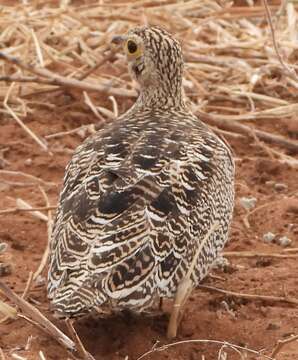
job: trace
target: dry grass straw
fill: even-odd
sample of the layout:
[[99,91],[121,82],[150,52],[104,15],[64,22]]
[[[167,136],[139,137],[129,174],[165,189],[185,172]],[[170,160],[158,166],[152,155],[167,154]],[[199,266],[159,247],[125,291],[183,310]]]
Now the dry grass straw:
[[31,184],[35,185],[38,184],[46,186],[57,186],[57,184],[43,180],[40,178],[30,174],[19,171],[7,170],[0,169],[0,176],[3,177],[9,177],[10,179],[15,177],[19,178],[19,177],[30,180],[31,181],[26,184]]
[[[15,312],[11,315],[7,310],[7,315],[15,317],[15,316],[22,317],[26,317],[26,321],[33,321],[35,325],[47,332],[55,338],[59,342],[69,350],[75,350],[75,344],[64,334],[57,328],[43,315],[32,305],[21,297],[16,294],[8,287],[4,283],[0,282],[0,290],[2,295],[3,293],[7,297],[22,310],[22,314],[16,312],[14,308],[12,308]],[[8,304],[4,303],[7,306],[11,308]]]
[[274,302],[285,303],[290,304],[294,306],[298,306],[298,299],[290,297],[285,296],[263,295],[253,294],[249,294],[231,291],[214,287],[212,286],[203,285],[199,285],[199,288],[210,292],[216,292],[224,294],[228,296],[250,300],[260,300],[264,302],[268,302],[270,303]]
[[137,360],[143,359],[155,353],[161,352],[173,347],[180,346],[188,344],[206,344],[220,346],[220,348],[217,359],[220,360],[225,359],[229,359],[225,356],[221,356],[223,349],[230,349],[237,353],[239,357],[239,360],[244,360],[248,359],[248,354],[250,355],[252,354],[259,359],[276,360],[273,357],[262,354],[262,351],[259,351],[227,342],[205,339],[192,339],[188,340],[177,341],[169,344],[158,346],[158,342],[151,349],[140,356]]
[[71,330],[71,335],[75,338],[72,340],[59,329],[36,308],[25,299],[34,275],[31,271],[22,297],[19,296],[6,285],[0,281],[0,294],[4,295],[18,307],[19,311],[1,300],[0,301],[0,312],[7,316],[3,319],[12,318],[22,318],[40,329],[49,335],[64,347],[68,351],[70,356],[74,359],[78,359],[77,355],[84,360],[94,360],[94,357],[86,351],[75,331],[71,323],[67,323]]
[[[0,62],[0,79],[6,81],[0,89],[0,99],[5,103],[1,112],[15,119],[23,128],[45,151],[49,151],[46,141],[31,132],[21,119],[41,105],[33,101],[34,95],[55,91],[55,89],[76,88],[83,92],[81,97],[98,120],[112,119],[118,115],[118,105],[121,98],[136,97],[134,83],[128,80],[123,54],[111,46],[110,39],[112,35],[125,32],[130,27],[142,24],[162,25],[177,36],[183,43],[186,65],[185,89],[194,106],[200,113],[212,115],[214,119],[241,121],[245,120],[276,119],[297,116],[298,111],[297,102],[298,90],[297,73],[298,43],[296,33],[297,26],[297,4],[289,1],[285,6],[270,6],[272,17],[268,27],[263,6],[232,7],[230,3],[211,0],[178,2],[156,1],[138,1],[93,3],[76,6],[69,1],[55,3],[38,1],[10,6],[1,6],[0,39],[1,52],[6,55],[6,60]],[[107,95],[97,97],[95,103],[89,95],[93,91]],[[110,105],[105,99],[112,95]],[[56,104],[46,103],[49,108]],[[124,102],[122,109],[128,107]]]
[[174,301],[168,326],[167,333],[167,338],[172,339],[176,337],[179,324],[180,320],[181,320],[184,306],[192,291],[194,286],[191,279],[195,266],[204,246],[210,237],[219,226],[219,222],[215,222],[211,227],[200,244],[194,256],[187,272],[185,276],[181,281],[178,286]]
[[47,263],[49,255],[50,247],[50,243],[52,231],[53,222],[52,217],[52,213],[50,207],[49,199],[48,196],[45,191],[42,187],[39,187],[40,190],[42,194],[46,204],[45,204],[48,209],[48,213],[46,217],[47,225],[47,235],[48,233],[47,240],[47,244],[45,250],[38,268],[34,273],[33,275],[33,279],[36,280],[37,279],[39,275],[41,275]]
[[[0,311],[4,313],[6,317],[17,318],[21,318],[32,324],[49,335],[69,351],[69,355],[76,360],[80,359],[85,360],[94,360],[94,357],[87,352],[78,338],[74,329],[71,324],[71,326],[73,333],[76,337],[72,340],[43,315],[37,308],[24,299],[29,281],[28,282],[26,288],[22,297],[19,296],[6,285],[0,281],[0,294],[4,295],[18,307],[19,311],[15,310],[14,308],[0,300]],[[30,278],[32,279],[33,273]]]
[[16,205],[17,205],[16,209],[23,210],[31,210],[30,212],[32,216],[34,216],[39,219],[46,222],[48,221],[48,217],[41,212],[37,210],[33,210],[33,207],[25,201],[22,199],[18,198],[17,200],[16,198]]
[[285,339],[279,340],[278,339],[277,343],[270,356],[273,358],[279,353],[284,346],[292,342],[294,342],[298,340],[298,335],[294,336],[291,336]]

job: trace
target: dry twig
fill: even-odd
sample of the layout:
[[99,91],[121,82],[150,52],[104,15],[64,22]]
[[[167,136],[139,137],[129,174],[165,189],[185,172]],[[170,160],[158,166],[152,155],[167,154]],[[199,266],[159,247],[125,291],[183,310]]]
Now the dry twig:
[[36,280],[40,274],[41,274],[45,267],[48,259],[49,254],[51,237],[52,231],[52,213],[50,209],[50,205],[48,197],[45,191],[42,187],[39,187],[40,190],[44,198],[46,203],[46,207],[48,208],[47,225],[47,244],[41,260],[40,264],[38,268],[34,273],[33,276],[33,280]]
[[31,210],[34,208],[31,205],[22,199],[18,198],[17,200],[16,198],[16,205],[17,205],[16,209],[23,210],[30,210],[30,214],[35,217],[41,220],[46,222],[48,221],[48,217],[39,211],[34,210],[36,211]]
[[53,182],[49,182],[35,176],[30,174],[19,171],[5,170],[0,169],[0,175],[13,176],[21,176],[29,179],[35,183],[41,184],[47,186],[56,186],[58,185]]
[[66,322],[67,327],[70,333],[72,338],[76,345],[78,350],[78,352],[84,360],[95,360],[93,356],[89,353],[87,352],[82,343],[77,333],[74,328],[71,320],[69,318]]
[[298,254],[298,248],[292,248],[288,249],[284,249],[283,252],[286,253],[296,253],[297,252]]
[[265,8],[267,20],[270,28],[272,39],[273,45],[278,59],[284,70],[286,75],[290,77],[296,82],[297,82],[297,90],[298,88],[298,78],[294,70],[292,69],[284,62],[279,50],[275,35],[275,32],[272,20],[272,18],[269,5],[267,0],[263,0],[263,3]]
[[112,60],[115,56],[115,53],[110,51],[97,63],[89,69],[84,73],[81,74],[77,79],[81,81],[88,77],[90,75],[94,72],[100,67],[108,61]]
[[279,353],[284,346],[290,343],[298,340],[298,335],[294,336],[290,336],[290,337],[283,340],[278,340],[276,345],[273,350],[270,356],[275,359],[277,354]]
[[[0,215],[11,214],[21,212],[37,212],[50,210],[54,210],[58,207],[56,206],[48,206],[50,207],[45,206],[45,207],[29,207],[24,208],[20,207],[11,208],[0,210]],[[47,218],[43,218],[41,219],[47,221]]]
[[[23,129],[42,149],[43,150],[49,153],[49,155],[53,155],[52,154],[48,149],[47,145],[26,125],[23,122],[16,114],[8,104],[8,100],[15,83],[13,82],[12,81],[11,85],[8,90],[5,98],[3,104],[4,107],[7,111],[13,118]],[[1,57],[1,52],[0,54],[0,59]]]
[[298,254],[294,254],[276,253],[264,253],[254,252],[244,251],[241,251],[237,252],[224,252],[222,255],[225,257],[229,257],[234,258],[232,257],[241,258],[255,258],[262,257],[277,258],[286,259],[293,258],[298,258]]
[[[53,73],[45,68],[41,68],[27,64],[23,63],[20,59],[11,56],[0,51],[0,58],[6,61],[15,65],[20,68],[38,76],[31,79],[31,80],[38,83],[44,83],[56,86],[60,86],[80,89],[81,90],[90,90],[100,92],[106,92],[107,94],[124,97],[134,97],[138,94],[133,90],[113,88],[110,86],[105,86],[84,81],[69,78]],[[8,76],[5,81],[12,81]],[[13,81],[18,81],[18,78],[15,77]]]
[[279,302],[286,303],[297,306],[298,304],[298,299],[288,297],[280,296],[263,295],[251,294],[240,293],[226,290],[217,288],[215,287],[204,285],[199,285],[199,288],[205,290],[213,292],[218,292],[229,296],[241,298],[251,300],[259,300],[269,302]]
[[31,271],[30,270],[27,282],[24,290],[22,296],[23,299],[26,299],[28,295],[32,284],[33,278],[33,272]]
[[179,284],[176,292],[175,299],[173,305],[167,331],[167,337],[170,339],[176,337],[178,325],[180,320],[181,320],[183,308],[194,287],[191,277],[200,255],[204,246],[214,231],[216,231],[219,226],[219,222],[215,222],[211,227],[201,242],[199,247],[196,251],[186,274]]
[[225,130],[243,134],[248,137],[251,132],[254,132],[257,137],[262,140],[285,147],[287,149],[295,153],[298,153],[298,145],[297,141],[293,141],[280,136],[265,132],[260,130],[254,129],[249,126],[237,123],[233,121],[223,120],[225,119],[215,118],[211,115],[198,111],[198,114],[201,119],[207,122],[207,123]]
[[[17,316],[26,320],[38,327],[49,335],[62,345],[65,349],[71,352],[71,354],[81,354],[75,343],[69,338],[59,329],[50,321],[37,309],[32,305],[12,291],[9,287],[4,284],[5,283],[0,282],[0,289],[4,295],[17,305],[22,312],[22,314],[17,313]],[[91,355],[88,353],[86,354],[90,357],[84,359],[86,360],[93,359]]]
[[47,135],[44,137],[47,139],[55,138],[64,137],[65,135],[78,134],[87,130],[88,130],[89,133],[93,133],[95,132],[95,128],[94,124],[89,124],[91,125],[83,125],[77,128],[70,130]]
[[1,347],[0,348],[0,360],[6,360],[6,357]]
[[139,360],[143,359],[147,356],[156,352],[166,351],[168,349],[175,346],[189,344],[212,344],[224,346],[232,348],[237,349],[245,353],[250,353],[259,356],[264,359],[273,360],[274,360],[272,357],[262,354],[261,351],[258,351],[230,343],[228,342],[215,340],[203,339],[190,339],[192,340],[187,340],[179,341],[172,343],[160,346],[154,345],[151,350],[148,351],[143,354],[139,357],[136,359]]
[[39,356],[40,360],[46,360],[46,359],[42,351],[39,351]]

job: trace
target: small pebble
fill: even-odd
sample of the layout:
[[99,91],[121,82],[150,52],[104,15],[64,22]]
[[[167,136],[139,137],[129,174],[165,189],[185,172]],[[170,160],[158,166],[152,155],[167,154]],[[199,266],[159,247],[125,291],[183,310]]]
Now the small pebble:
[[274,186],[275,190],[280,191],[284,191],[288,189],[288,186],[286,184],[282,183],[276,183]]
[[266,329],[267,330],[277,330],[281,327],[277,324],[273,323],[269,323]]
[[287,209],[287,212],[292,212],[290,213],[298,214],[298,201],[297,204],[290,204]]
[[0,192],[2,192],[6,191],[10,189],[10,185],[4,183],[0,183]]
[[3,243],[5,242],[1,243],[0,244],[0,254],[5,252],[6,251],[8,246],[7,243]]
[[3,158],[0,158],[0,169],[4,169],[5,167],[5,162]]
[[44,276],[38,275],[38,276],[35,281],[36,286],[43,286],[45,284],[46,280]]
[[285,236],[282,237],[276,240],[276,243],[281,246],[284,247],[286,247],[290,245],[292,241],[292,240]]
[[234,318],[236,318],[236,316],[235,312],[231,309],[229,305],[226,301],[222,301],[220,304],[223,309],[227,312]]
[[25,160],[24,163],[26,166],[31,166],[32,164],[32,160],[33,159],[29,158]]
[[259,311],[260,309],[261,314],[265,317],[269,316],[268,315],[268,311],[267,307],[264,306],[260,306]]
[[266,186],[274,186],[275,184],[275,182],[271,180],[267,181],[265,183]]
[[4,263],[0,263],[0,277],[10,275],[12,271],[12,266],[10,264]]
[[212,267],[214,269],[224,270],[230,266],[230,263],[228,259],[222,256],[219,257],[213,262]]
[[263,235],[263,241],[266,243],[272,243],[276,237],[276,235],[274,234],[275,233],[269,232]]
[[271,265],[272,263],[272,259],[266,258],[261,258],[263,257],[257,259],[255,264],[257,268],[258,267],[266,267]]
[[78,136],[82,139],[85,139],[87,135],[87,128],[80,128],[82,129],[78,129],[77,132]]
[[242,197],[241,199],[240,197],[240,202],[241,206],[247,210],[253,209],[255,207],[257,200],[256,198],[252,197],[248,198],[246,197]]

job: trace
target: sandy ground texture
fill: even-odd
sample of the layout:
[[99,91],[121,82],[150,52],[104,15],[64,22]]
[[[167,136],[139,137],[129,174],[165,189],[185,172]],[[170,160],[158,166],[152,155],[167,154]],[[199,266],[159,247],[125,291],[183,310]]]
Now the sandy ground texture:
[[[235,212],[230,239],[225,251],[248,251],[254,253],[281,253],[283,248],[275,243],[264,243],[263,235],[271,231],[279,238],[285,236],[292,240],[290,247],[298,247],[298,228],[297,224],[298,200],[293,195],[297,190],[297,171],[288,165],[277,162],[269,158],[266,152],[256,144],[237,140],[230,142],[235,153],[237,168],[236,188],[237,192]],[[265,301],[249,300],[195,289],[188,302],[177,340],[212,339],[229,342],[254,349],[272,348],[275,342],[298,332],[298,317],[297,306],[277,301]],[[122,316],[103,320],[86,319],[79,322],[76,327],[87,349],[99,359],[124,359],[127,354],[131,360],[150,349],[156,342],[166,343],[165,334],[168,314],[151,318]],[[275,258],[254,256],[250,258],[229,258],[229,265],[212,273],[220,278],[207,278],[203,284],[241,293],[278,296],[297,297],[298,258]],[[51,204],[56,204],[58,191],[66,164],[70,157],[70,151],[83,140],[79,136],[69,135],[55,141],[57,149],[60,145],[63,151],[57,151],[52,158],[42,152],[27,138],[19,127],[10,121],[2,120],[0,138],[1,147],[4,151],[5,169],[29,173],[48,182],[54,182],[57,186],[40,185],[46,190]],[[46,223],[24,213],[0,215],[0,240],[8,244],[8,248],[1,257],[1,268],[9,266],[7,274],[0,278],[20,295],[25,287],[29,272],[37,269],[47,242],[47,232]],[[67,354],[54,341],[23,320],[5,322],[0,325],[0,346],[8,357],[15,353],[29,359],[37,359],[38,350],[42,350],[48,359],[67,359]],[[0,209],[15,207],[15,199],[20,198],[37,207],[44,207],[44,199],[37,185],[30,185],[30,180],[15,176],[15,180],[1,182],[1,192]],[[218,352],[218,345],[185,344],[151,355],[151,359],[202,359],[215,359]],[[27,123],[39,134],[55,133],[64,129],[59,113],[64,105],[60,103],[53,113],[35,112]],[[33,286],[28,297],[43,313],[51,317],[42,276],[41,286]],[[242,197],[257,199],[256,206],[249,219],[250,229],[243,224],[246,212],[241,203]],[[279,359],[294,360],[298,358],[298,345],[293,343],[282,351]],[[263,121],[263,128],[270,131],[286,133],[285,124],[280,123],[280,128]],[[92,120],[87,114],[86,118],[71,120],[66,124],[69,129]],[[228,359],[238,359],[239,355],[235,354]]]
[[[145,359],[167,360],[266,359],[244,351],[242,356],[235,350],[225,347],[220,354],[221,345],[205,342],[195,343],[190,340],[217,340],[259,351],[263,349],[265,354],[270,355],[277,341],[298,334],[298,221],[298,207],[297,154],[275,145],[267,145],[252,138],[228,135],[227,140],[233,149],[236,163],[236,197],[234,217],[224,265],[212,271],[202,284],[238,294],[226,294],[201,288],[194,289],[187,304],[176,341],[190,341],[147,355]],[[0,279],[21,295],[25,289],[29,274],[38,268],[47,243],[47,223],[28,212],[3,212],[3,210],[16,207],[16,200],[21,199],[38,208],[46,205],[42,190],[46,192],[51,205],[56,205],[65,167],[73,151],[89,133],[89,128],[47,139],[53,157],[44,151],[12,118],[7,112],[1,112],[0,117],[0,241],[8,246],[0,255]],[[169,315],[170,303],[166,301],[163,315],[137,317],[126,314],[106,319],[82,319],[74,325],[87,350],[97,359],[113,360],[136,359],[149,350],[158,342],[158,346],[168,343],[165,334]],[[41,138],[61,132],[67,132],[84,125],[100,122],[84,102],[81,91],[62,88],[28,95],[25,100],[35,102],[31,109],[22,119],[31,130]],[[68,359],[69,355],[60,345],[33,325],[22,319],[0,322],[0,359],[41,359],[40,350],[47,360]],[[262,119],[243,123],[256,128],[297,141],[298,137],[298,118],[294,116]],[[65,325],[52,317],[46,296],[44,272],[32,286],[26,298],[65,332]],[[285,345],[275,357],[279,360],[298,360],[298,341]],[[90,96],[94,104],[113,110],[112,103],[105,94],[98,95],[93,92]],[[133,98],[117,98],[120,114],[133,103]],[[212,107],[235,106],[226,98],[222,101],[214,99]],[[242,294],[267,296],[270,298],[246,297]],[[292,156],[289,158],[276,156],[276,152]],[[269,233],[276,234],[271,242]],[[36,178],[26,177],[23,173],[32,175]],[[124,75],[122,79],[126,81],[128,77]],[[41,211],[46,216],[48,211]]]
[[[226,251],[248,251],[258,255],[251,258],[239,257],[229,258],[229,265],[222,271],[213,271],[219,278],[207,278],[203,284],[241,293],[293,297],[297,297],[298,279],[298,258],[274,258],[259,256],[259,253],[282,253],[283,248],[276,243],[266,243],[263,239],[264,234],[271,232],[277,235],[277,239],[285,236],[292,241],[289,248],[298,247],[298,231],[297,220],[298,208],[297,189],[297,169],[272,159],[260,145],[247,141],[229,139],[235,154],[237,168],[236,187],[237,195],[230,239]],[[216,339],[255,349],[272,348],[275,342],[298,332],[298,317],[297,306],[277,301],[255,301],[196,289],[188,302],[177,340],[200,339]],[[132,318],[123,316],[102,320],[84,320],[79,322],[76,327],[87,349],[99,359],[124,359],[127,354],[132,360],[152,347],[156,341],[166,342],[165,334],[168,315],[152,318]],[[48,194],[51,204],[56,204],[58,192],[66,165],[73,149],[83,140],[79,135],[66,135],[51,142],[56,154],[52,158],[41,151],[24,133],[17,124],[8,119],[1,119],[0,141],[4,162],[2,166],[5,170],[19,171],[33,175],[47,182],[54,182],[53,186],[44,183],[40,184]],[[2,279],[20,295],[25,287],[30,272],[37,269],[47,242],[47,227],[45,222],[32,217],[28,212],[0,215],[0,242],[8,243],[8,248],[1,257]],[[59,345],[24,320],[16,320],[0,325],[0,346],[6,354],[16,353],[28,359],[37,359],[38,350],[42,350],[48,359],[66,359],[67,355]],[[61,115],[69,100],[67,95],[50,95],[57,106],[53,111],[40,110],[28,116],[27,123],[37,134],[44,135],[74,128],[92,121],[92,115],[86,109],[86,116],[76,117],[65,115],[62,122]],[[46,206],[37,182],[22,176],[7,176],[0,183],[0,210],[15,207],[15,199],[21,198],[35,207]],[[218,352],[218,345],[185,344],[151,355],[151,359],[202,359],[215,359]],[[272,124],[268,121],[262,121],[262,129],[292,137],[297,136],[297,121],[281,121]],[[50,316],[42,277],[40,286],[33,286],[28,298],[45,314]],[[245,226],[244,221],[247,212],[241,203],[242,198],[256,198],[256,206],[248,219],[250,227]],[[294,343],[284,349],[279,359],[294,360],[298,358],[298,345]],[[240,358],[235,354],[228,359]]]

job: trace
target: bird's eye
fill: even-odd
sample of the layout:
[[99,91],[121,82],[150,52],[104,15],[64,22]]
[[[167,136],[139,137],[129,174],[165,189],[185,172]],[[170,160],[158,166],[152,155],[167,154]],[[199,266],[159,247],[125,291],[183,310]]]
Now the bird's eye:
[[132,40],[128,40],[127,44],[127,48],[129,53],[132,54],[136,53],[136,52],[138,48],[137,44],[133,41]]

